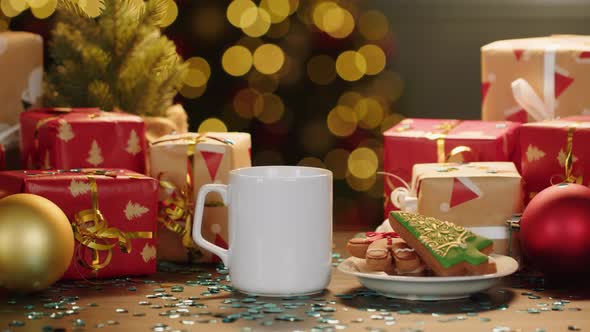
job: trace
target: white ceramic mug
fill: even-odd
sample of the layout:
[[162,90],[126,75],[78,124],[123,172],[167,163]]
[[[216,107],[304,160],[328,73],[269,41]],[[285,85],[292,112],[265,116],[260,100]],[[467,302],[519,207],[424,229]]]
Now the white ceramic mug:
[[[265,166],[238,169],[230,171],[229,184],[208,184],[201,187],[196,203],[192,237],[199,246],[219,256],[229,270],[233,288],[245,293],[264,296],[283,296],[311,294],[321,292],[329,283],[331,271],[332,229],[332,173],[326,169],[292,166]],[[228,207],[229,250],[225,250],[205,240],[201,233],[203,210],[206,196],[210,192],[218,192]]]

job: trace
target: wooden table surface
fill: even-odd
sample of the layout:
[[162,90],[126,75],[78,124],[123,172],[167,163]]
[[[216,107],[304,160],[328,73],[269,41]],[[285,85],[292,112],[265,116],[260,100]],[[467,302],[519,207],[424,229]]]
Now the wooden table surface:
[[[434,302],[414,302],[389,299],[374,294],[361,287],[357,280],[334,269],[332,281],[325,292],[311,298],[291,299],[247,298],[243,295],[222,290],[218,294],[207,295],[208,287],[217,287],[216,278],[223,279],[212,266],[198,266],[189,271],[163,272],[145,278],[98,282],[63,283],[42,293],[23,297],[0,293],[0,331],[264,331],[334,331],[338,330],[361,331],[529,331],[590,331],[590,293],[576,289],[562,290],[537,289],[514,287],[524,281],[514,278],[505,280],[504,284],[466,300]],[[335,236],[336,252],[344,253],[344,245],[353,232],[336,232]],[[234,315],[249,311],[251,321],[246,316]],[[195,285],[198,280],[202,285]]]

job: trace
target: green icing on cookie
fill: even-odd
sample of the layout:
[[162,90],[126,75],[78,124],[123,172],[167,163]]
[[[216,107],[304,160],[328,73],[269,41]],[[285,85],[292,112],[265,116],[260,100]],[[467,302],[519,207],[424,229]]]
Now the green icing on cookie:
[[492,241],[484,237],[475,234],[461,226],[434,218],[405,212],[391,212],[392,216],[427,248],[432,253],[434,257],[443,267],[447,268],[463,261],[466,261],[473,265],[478,265],[488,261],[488,256],[479,251],[493,244]]

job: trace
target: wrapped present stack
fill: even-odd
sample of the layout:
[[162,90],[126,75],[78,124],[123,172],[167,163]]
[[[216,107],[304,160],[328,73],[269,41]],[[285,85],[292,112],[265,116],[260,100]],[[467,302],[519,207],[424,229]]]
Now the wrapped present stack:
[[[586,142],[590,141],[590,96],[586,92],[590,77],[590,36],[555,35],[547,37],[497,41],[482,47],[482,121],[407,119],[384,133],[385,212],[400,209],[450,221],[469,227],[475,232],[496,239],[496,253],[518,253],[518,243],[506,243],[506,238],[519,238],[512,231],[518,229],[518,214],[522,212],[531,198],[547,187],[564,182],[590,185],[590,160]],[[383,223],[379,230],[388,231]]]
[[[204,134],[188,133],[162,137],[151,144],[149,152],[151,176],[160,180],[160,202],[158,250],[158,258],[178,262],[219,262],[218,258],[207,251],[198,248],[191,238],[191,228],[195,198],[201,186],[207,183],[227,183],[231,169],[251,166],[250,152],[251,146],[250,135],[245,133],[208,133]],[[227,210],[221,202],[221,198],[215,194],[210,194],[207,198],[203,219],[202,233],[205,239],[222,247],[227,247]]]
[[[408,183],[412,177],[412,168],[415,164],[424,163],[432,163],[479,161],[515,161],[520,159],[517,144],[516,130],[519,126],[518,123],[504,121],[496,122],[431,119],[406,119],[384,133],[384,171],[396,175]],[[392,177],[385,177],[385,210],[386,214],[395,208],[390,199],[391,192],[397,187],[401,186],[402,182]]]
[[68,171],[10,171],[0,172],[0,195],[4,196],[19,193],[35,194],[46,198],[57,204],[64,212],[72,224],[76,241],[75,255],[63,278],[70,279],[104,278],[123,276],[142,275],[156,272],[156,249],[157,203],[158,185],[156,180],[141,174],[125,170],[107,169],[79,169]]

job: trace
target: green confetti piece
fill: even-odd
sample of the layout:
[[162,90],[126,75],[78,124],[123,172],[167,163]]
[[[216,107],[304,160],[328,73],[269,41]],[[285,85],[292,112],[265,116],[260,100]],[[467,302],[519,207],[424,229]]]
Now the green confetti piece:
[[77,327],[82,327],[86,326],[86,322],[84,320],[77,318],[79,319],[74,320],[74,326]]
[[128,310],[126,309],[120,308],[115,309],[115,312],[118,313],[128,313]]
[[25,322],[24,321],[14,320],[13,320],[7,324],[9,325],[7,326],[12,327],[21,327],[25,326]]
[[537,328],[536,327],[535,332],[545,332],[547,331],[543,328]]
[[409,310],[400,310],[396,312],[401,315],[406,315],[411,314],[411,311]]
[[269,320],[268,320],[261,322],[260,325],[265,326],[270,326],[274,324],[274,322]]
[[284,312],[284,310],[280,308],[276,307],[272,307],[270,308],[265,308],[263,311],[266,313],[280,313]]
[[483,322],[490,322],[491,320],[490,318],[484,317],[480,317],[480,321]]
[[569,331],[581,331],[581,328],[578,327],[573,325],[569,325],[568,328]]

